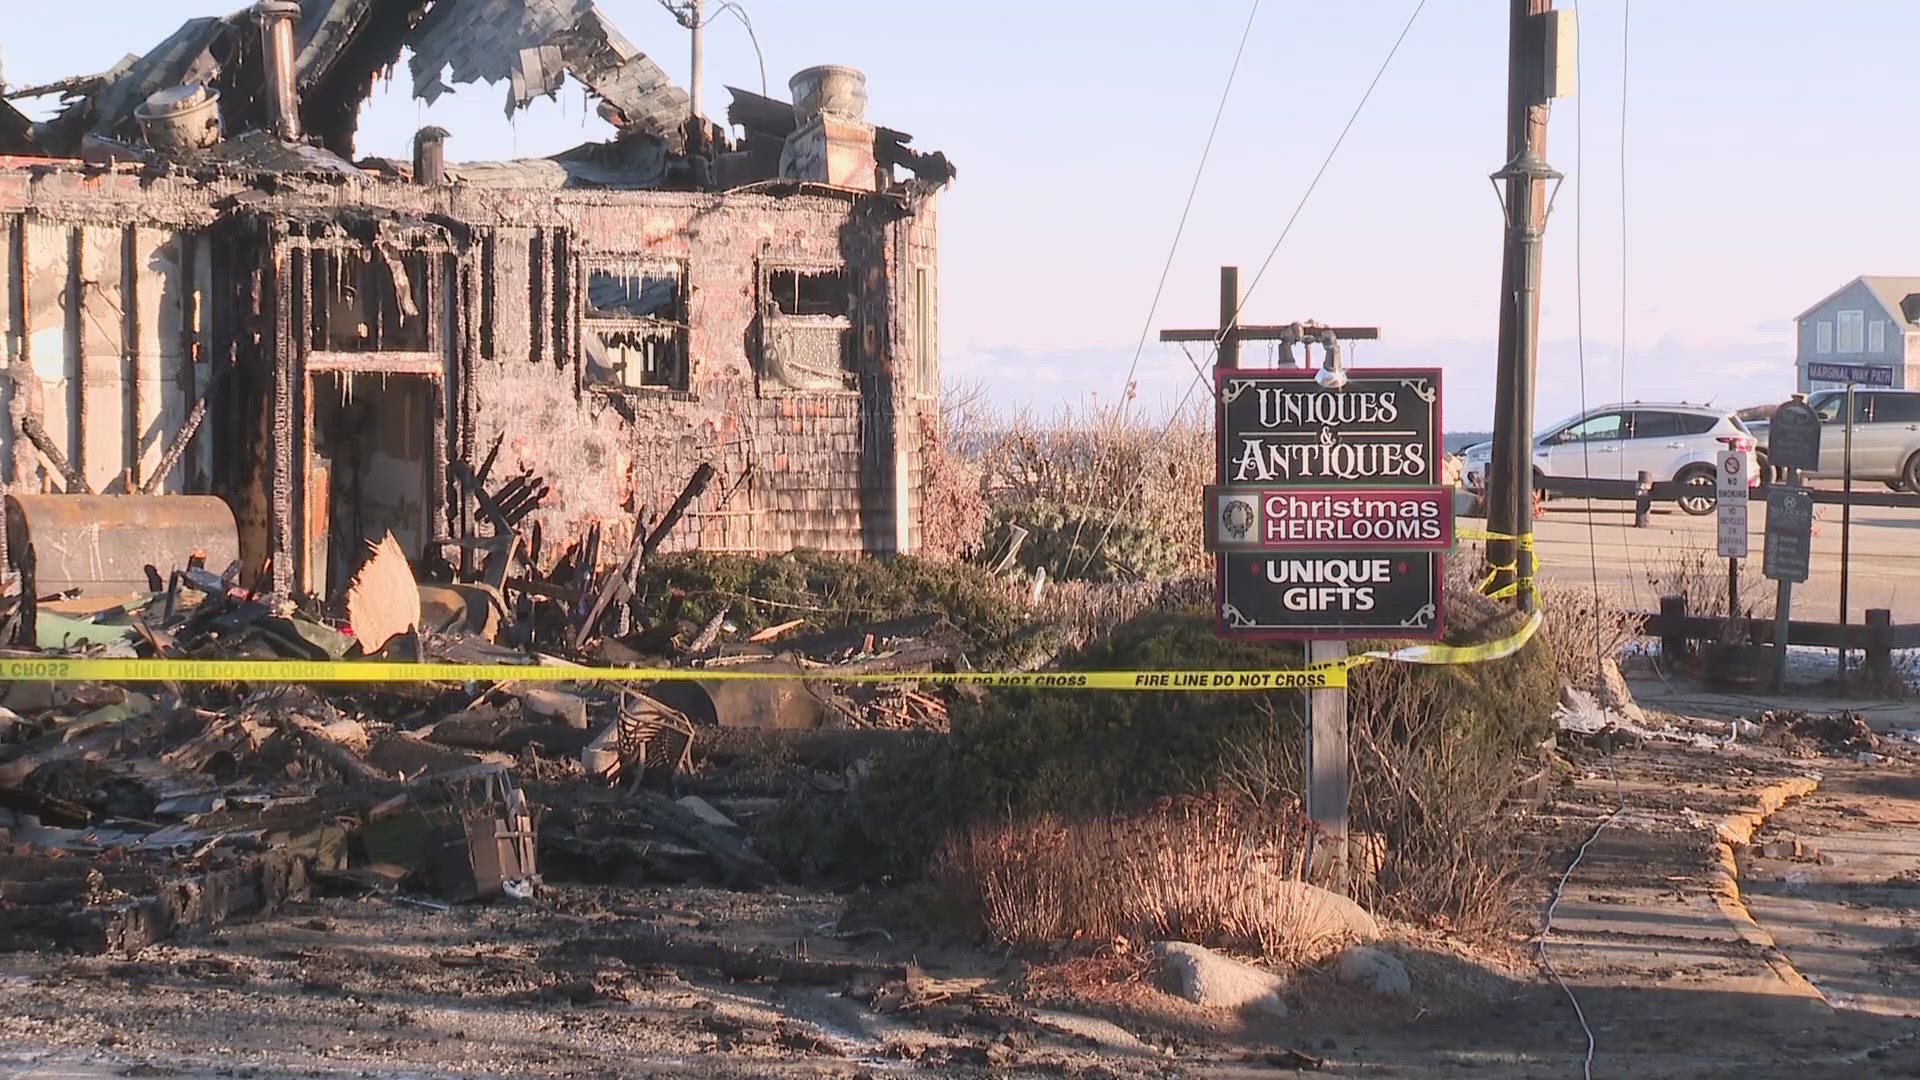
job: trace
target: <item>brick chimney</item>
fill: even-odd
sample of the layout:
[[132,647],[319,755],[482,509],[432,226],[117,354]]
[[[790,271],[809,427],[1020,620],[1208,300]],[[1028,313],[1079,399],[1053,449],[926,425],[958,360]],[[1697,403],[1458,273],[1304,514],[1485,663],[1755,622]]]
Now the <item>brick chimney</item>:
[[414,144],[413,173],[414,184],[424,186],[437,186],[446,183],[444,143],[450,133],[436,125],[421,128],[416,134]]

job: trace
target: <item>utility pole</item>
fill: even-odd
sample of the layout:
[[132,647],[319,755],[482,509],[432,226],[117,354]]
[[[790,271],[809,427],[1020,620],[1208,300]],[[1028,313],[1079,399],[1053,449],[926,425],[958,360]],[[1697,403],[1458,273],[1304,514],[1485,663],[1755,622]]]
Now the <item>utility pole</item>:
[[690,11],[689,26],[691,36],[690,79],[691,114],[697,119],[702,116],[701,98],[703,79],[703,33],[704,29],[703,0],[687,0]]
[[1510,0],[1507,161],[1492,178],[1501,194],[1505,219],[1493,449],[1488,486],[1488,522],[1491,533],[1516,538],[1489,541],[1487,556],[1495,588],[1518,584],[1515,603],[1524,611],[1534,610],[1533,497],[1532,431],[1537,355],[1541,249],[1550,198],[1545,184],[1562,178],[1544,160],[1549,99],[1571,91],[1571,13],[1553,12],[1552,0]]
[[662,5],[682,27],[690,31],[691,39],[689,90],[691,100],[690,111],[693,118],[701,118],[701,96],[704,62],[703,58],[704,0],[658,0]]

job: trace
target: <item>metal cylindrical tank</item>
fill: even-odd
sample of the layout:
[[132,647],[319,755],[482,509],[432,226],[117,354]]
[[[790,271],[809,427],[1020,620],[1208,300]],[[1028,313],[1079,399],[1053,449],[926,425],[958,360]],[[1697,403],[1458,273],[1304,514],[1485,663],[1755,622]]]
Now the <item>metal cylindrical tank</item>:
[[793,76],[789,82],[797,124],[804,126],[823,113],[853,120],[862,120],[867,106],[866,75],[856,68],[840,65],[819,65],[802,70]]
[[237,527],[231,508],[219,497],[178,495],[146,496],[136,495],[18,494],[5,497],[7,558],[18,568],[30,546],[33,553],[34,588],[42,595],[78,588],[88,595],[111,596],[146,592],[150,584],[144,569],[151,564],[164,582],[172,570],[185,568],[191,555],[201,554],[209,571],[222,574],[239,556]]
[[162,154],[174,154],[209,148],[217,144],[222,137],[218,91],[202,85],[184,85],[159,90],[152,94],[134,112],[149,147]]
[[717,670],[732,672],[759,672],[788,677],[763,680],[681,680],[661,682],[647,691],[657,701],[681,712],[697,726],[799,730],[819,728],[827,723],[832,713],[831,706],[797,677],[803,670],[788,660],[767,660],[728,666]]

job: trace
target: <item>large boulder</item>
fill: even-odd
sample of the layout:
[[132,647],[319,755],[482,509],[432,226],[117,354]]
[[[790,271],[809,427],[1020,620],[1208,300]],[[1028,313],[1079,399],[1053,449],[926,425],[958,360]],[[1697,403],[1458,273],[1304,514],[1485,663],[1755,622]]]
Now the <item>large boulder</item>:
[[1303,881],[1288,880],[1270,883],[1274,894],[1274,906],[1289,927],[1294,954],[1307,958],[1322,957],[1347,944],[1373,942],[1380,938],[1381,930],[1377,921],[1367,910],[1348,898]]
[[1334,967],[1336,977],[1340,982],[1386,996],[1404,998],[1412,995],[1410,979],[1404,963],[1397,957],[1378,949],[1356,945],[1346,949],[1337,957]]
[[1202,1007],[1283,1017],[1288,1013],[1283,997],[1284,980],[1276,974],[1232,959],[1194,943],[1169,941],[1156,943],[1154,949],[1160,960],[1165,987],[1171,992]]

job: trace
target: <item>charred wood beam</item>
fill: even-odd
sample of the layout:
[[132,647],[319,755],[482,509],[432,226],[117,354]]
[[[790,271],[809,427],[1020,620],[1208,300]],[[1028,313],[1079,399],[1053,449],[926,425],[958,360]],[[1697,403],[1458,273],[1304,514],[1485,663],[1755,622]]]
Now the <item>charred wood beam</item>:
[[224,380],[226,368],[216,369],[215,376],[204,395],[196,402],[187,419],[168,447],[155,471],[141,488],[141,495],[154,495],[184,455],[205,419],[211,399]]
[[[650,557],[684,516],[691,504],[704,493],[717,473],[710,463],[702,462],[653,531],[637,542],[623,561],[618,571],[604,581],[587,616],[576,629],[573,641],[574,648],[581,648],[592,634],[614,598],[618,586],[629,580],[635,568]],[[637,524],[636,537],[641,533]]]
[[512,531],[512,524],[495,500],[488,494],[470,466],[465,461],[455,460],[449,464],[455,477],[475,501],[484,516],[496,529],[496,539],[502,539]]
[[710,463],[703,462],[696,470],[686,486],[653,531],[648,536],[639,554],[639,560],[643,562],[651,556],[684,516],[693,501],[703,495],[717,472]]
[[576,629],[572,642],[574,649],[582,648],[594,631],[622,585],[629,580],[634,568],[638,563],[645,545],[642,535],[647,508],[643,506],[636,517],[635,540],[616,572],[607,576],[601,585],[585,618]]
[[719,828],[709,824],[662,794],[644,789],[633,792],[629,800],[655,828],[705,852],[713,861],[725,884],[731,887],[751,890],[779,886],[782,881],[777,871],[738,839]]
[[853,961],[812,960],[785,956],[766,950],[720,942],[691,942],[641,934],[575,938],[561,948],[575,955],[618,958],[637,965],[665,964],[710,970],[730,978],[826,985],[880,985],[890,980],[904,980],[906,972],[904,965]]
[[72,466],[47,432],[37,416],[29,414],[20,421],[21,433],[25,435],[62,477],[70,493],[94,494],[77,469]]

